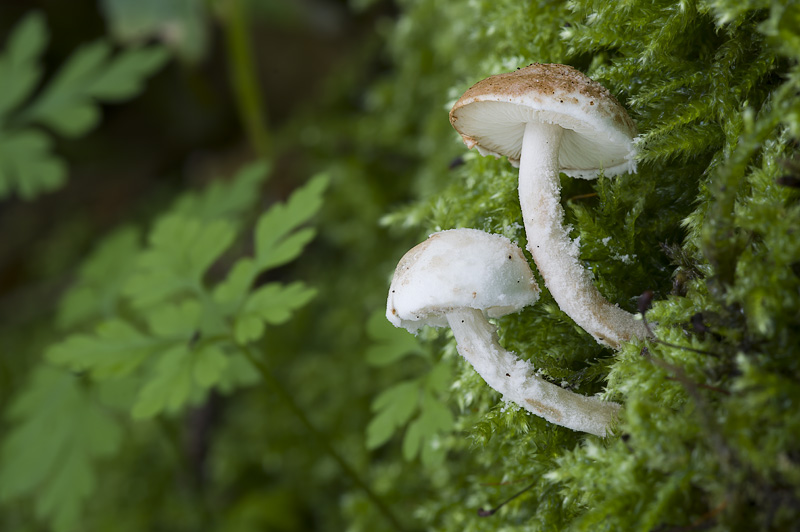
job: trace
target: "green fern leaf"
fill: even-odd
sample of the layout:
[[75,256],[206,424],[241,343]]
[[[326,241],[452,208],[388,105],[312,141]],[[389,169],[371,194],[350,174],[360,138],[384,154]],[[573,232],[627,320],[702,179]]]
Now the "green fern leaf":
[[43,133],[34,129],[21,129],[14,131],[0,131],[0,198],[5,196],[16,190],[23,199],[32,199],[41,193],[58,189],[66,181],[67,169],[63,161],[54,155],[51,151],[51,139]]
[[192,390],[192,368],[190,350],[187,345],[177,345],[160,355],[152,376],[147,382],[141,391],[136,402],[133,407],[132,416],[139,419],[152,417],[164,410],[175,411],[188,401]]
[[267,285],[247,296],[258,274],[270,268],[284,264],[296,258],[315,235],[315,231],[311,227],[298,230],[298,226],[308,221],[321,207],[328,177],[318,176],[292,194],[286,204],[276,204],[259,218],[255,232],[255,259],[242,258],[233,266],[227,278],[217,285],[213,291],[213,300],[220,305],[220,314],[234,318],[234,336],[237,343],[242,344],[258,339],[263,335],[266,324],[277,325],[289,319],[294,311],[307,303],[317,292],[301,283],[293,283],[287,286],[276,284]]
[[129,99],[139,94],[144,87],[145,79],[161,68],[169,57],[163,48],[153,47],[151,48],[136,48],[124,50],[107,63],[104,67],[86,88],[86,92],[94,99],[104,102],[117,102]]
[[258,273],[258,270],[253,259],[246,257],[237,261],[230,271],[226,279],[219,283],[215,288],[213,294],[214,300],[222,307],[226,309],[225,314],[230,314],[238,307],[238,303],[243,300],[250,290],[252,284]]
[[239,217],[251,209],[259,198],[259,189],[269,176],[270,165],[265,161],[258,161],[244,167],[230,180],[217,179],[200,192],[188,192],[182,195],[172,208],[171,212],[206,221],[214,220],[220,218],[233,219]]
[[121,319],[113,319],[100,323],[93,334],[75,334],[49,348],[46,353],[46,357],[55,364],[66,366],[74,371],[91,371],[93,377],[98,379],[123,376],[131,372],[150,356],[164,346],[163,341],[144,334],[135,327]]
[[235,318],[235,339],[239,344],[244,345],[261,337],[264,333],[265,325],[279,325],[289,320],[295,310],[303,306],[316,295],[316,289],[307,287],[303,282],[295,282],[288,285],[273,283],[263,286],[248,297],[241,311]]
[[100,117],[99,102],[114,102],[129,98],[141,92],[143,80],[162,66],[168,57],[164,49],[156,48],[124,51],[112,60],[110,44],[100,41],[84,46],[74,53],[49,85],[22,115],[28,123],[38,123],[49,127],[63,136],[74,137],[83,135],[96,125]]
[[315,236],[315,230],[308,228],[292,233],[297,227],[306,222],[319,211],[323,202],[323,194],[329,184],[329,177],[321,175],[314,178],[308,183],[293,193],[285,204],[277,204],[261,217],[257,223],[255,236],[256,242],[256,261],[260,269],[274,268],[297,258],[304,248]]
[[367,333],[373,343],[368,349],[365,356],[368,363],[375,366],[384,366],[395,362],[407,356],[414,355],[426,355],[416,337],[409,334],[406,330],[395,327],[388,322],[383,311],[376,311],[370,317],[367,323]]
[[148,368],[149,375],[133,406],[132,415],[137,418],[151,417],[165,410],[175,411],[181,408],[194,396],[231,377],[226,374],[228,360],[220,345],[226,339],[218,338],[206,343],[199,334],[203,308],[196,300],[189,299],[178,305],[164,304],[152,310],[147,317],[149,334],[144,333],[125,321],[118,319],[101,324],[94,335],[76,334],[48,349],[47,356],[52,363],[64,365],[76,371],[90,371],[95,379],[119,378],[148,363],[150,359],[157,358]]
[[419,405],[420,383],[418,379],[404,381],[394,385],[385,390],[376,397],[372,404],[372,409],[376,414],[369,423],[366,430],[366,445],[368,449],[374,449],[386,443],[398,429],[406,424],[417,410]]
[[132,227],[124,227],[112,233],[103,240],[81,266],[76,283],[63,295],[59,304],[57,322],[63,330],[94,318],[111,318],[114,314],[124,283],[132,271],[135,259],[140,250],[139,231]]
[[160,356],[144,386],[141,390],[132,409],[132,416],[137,419],[150,418],[164,411],[171,412],[178,411],[193,399],[205,396],[201,393],[225,380],[229,359],[217,345],[209,345],[194,350],[184,343],[175,345]]
[[178,410],[194,397],[223,380],[228,361],[217,342],[204,343],[203,338],[197,336],[203,309],[197,301],[188,300],[179,305],[161,305],[150,314],[150,330],[155,336],[171,342],[167,348],[161,351],[133,407],[132,414],[134,418],[148,418],[156,415],[163,411],[173,412]]
[[97,484],[94,462],[100,458],[112,456],[122,443],[122,432],[117,422],[93,401],[89,393],[74,376],[43,365],[34,370],[30,383],[12,404],[9,413],[14,425],[2,444],[0,475],[0,500],[5,502],[23,496],[35,496],[37,517],[47,521],[56,532],[79,529],[81,511]]
[[[81,266],[76,282],[64,295],[59,305],[57,321],[60,327],[65,329],[94,318],[111,318],[114,314],[125,285],[132,273],[142,274],[135,267],[141,247],[139,231],[131,226],[114,231],[103,240]],[[169,211],[174,214],[181,214],[188,218],[198,218],[204,222],[209,222],[223,218],[235,224],[253,205],[259,196],[257,190],[268,174],[268,164],[260,161],[242,168],[230,181],[217,180],[200,192],[190,192],[183,195]],[[237,294],[233,300],[246,294],[256,273],[250,270],[244,277],[239,274],[248,262],[252,263],[251,259],[242,259],[237,262],[231,275],[232,279],[241,279],[243,286],[237,288]],[[223,295],[226,288],[220,284],[217,290]],[[221,295],[217,302],[222,306],[224,302],[225,296]]]
[[389,388],[377,396],[370,407],[376,414],[366,428],[366,444],[368,449],[374,449],[384,444],[392,438],[395,433],[408,423],[402,442],[402,450],[405,460],[410,461],[419,456],[425,466],[432,466],[440,463],[447,451],[437,443],[442,434],[452,431],[455,421],[448,407],[438,397],[449,388],[452,378],[452,370],[447,364],[439,362],[427,374],[421,377],[404,381]]
[[116,40],[122,43],[135,44],[157,39],[175,51],[179,57],[192,63],[198,63],[206,54],[209,44],[208,6],[204,3],[191,0],[100,0],[100,4],[104,12],[110,31]]
[[221,220],[206,223],[179,215],[169,215],[160,220],[149,236],[149,247],[140,257],[136,271],[127,283],[124,292],[138,308],[157,304],[178,293],[201,289],[204,273],[211,265],[232,243],[236,235],[235,229],[229,221]]
[[441,432],[452,430],[455,422],[452,414],[447,406],[437,399],[430,391],[426,391],[423,395],[421,403],[421,414],[409,424],[403,442],[402,450],[404,458],[408,461],[412,460],[419,454],[422,461],[426,466],[432,466],[444,458],[443,450],[436,445],[437,435]]
[[[254,385],[261,381],[261,376],[250,361],[238,350],[232,350],[225,353],[227,357],[227,365],[217,381],[216,388],[223,393],[230,393],[238,389]],[[197,377],[199,382],[201,377]]]
[[213,387],[225,378],[225,373],[229,364],[229,358],[218,345],[208,345],[199,349],[194,353],[193,360],[193,374],[194,380],[201,388],[206,389]]
[[42,193],[55,190],[65,183],[67,173],[66,164],[52,152],[50,137],[33,127],[39,125],[48,127],[58,134],[68,137],[81,136],[97,125],[100,119],[100,104],[104,102],[117,102],[134,96],[141,91],[144,80],[162,66],[168,56],[162,48],[154,47],[123,51],[112,58],[110,45],[101,41],[81,48],[72,55],[56,75],[39,94],[34,94],[42,77],[40,58],[49,38],[41,13],[33,12],[18,23],[8,39],[6,49],[0,57],[0,79],[4,80],[0,87],[0,198],[17,191],[23,199],[31,199]]
[[43,16],[37,12],[33,12],[25,17],[14,29],[8,40],[7,48],[0,58],[0,77],[3,81],[3,85],[0,91],[0,123],[7,112],[19,105],[29,96],[41,78],[42,70],[38,62],[49,38]]

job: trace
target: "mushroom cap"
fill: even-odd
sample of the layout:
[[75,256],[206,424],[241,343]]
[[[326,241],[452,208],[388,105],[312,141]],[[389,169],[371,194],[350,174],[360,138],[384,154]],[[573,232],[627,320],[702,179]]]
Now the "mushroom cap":
[[470,149],[476,146],[481,155],[506,156],[515,167],[519,166],[523,135],[527,122],[534,121],[559,125],[564,129],[558,160],[561,171],[570,176],[589,179],[596,178],[602,168],[607,177],[635,170],[635,148],[633,140],[638,133],[635,125],[625,110],[607,89],[570,66],[558,64],[540,64],[536,63],[513,72],[494,75],[475,84],[455,103],[450,113],[450,121]]
[[472,229],[455,229],[435,233],[406,253],[399,262],[394,274],[388,294],[386,316],[396,327],[403,327],[413,333],[424,325],[447,326],[446,312],[458,309],[470,308],[482,310],[487,317],[498,317],[519,311],[523,307],[534,303],[539,298],[539,289],[528,263],[519,247],[503,236]]

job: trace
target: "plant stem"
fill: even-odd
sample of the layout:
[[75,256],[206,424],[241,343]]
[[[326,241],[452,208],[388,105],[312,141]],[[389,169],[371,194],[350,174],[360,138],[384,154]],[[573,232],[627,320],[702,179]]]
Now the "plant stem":
[[272,144],[266,121],[266,114],[261,102],[261,93],[256,73],[256,66],[252,51],[252,41],[244,6],[242,0],[228,0],[226,18],[224,25],[229,65],[238,112],[242,123],[246,130],[250,143],[259,156],[267,159],[272,151]]
[[170,424],[163,416],[158,416],[155,421],[172,452],[180,472],[184,478],[184,483],[187,488],[195,506],[203,516],[201,518],[206,524],[215,522],[216,518],[209,505],[204,492],[197,484],[191,481],[192,473],[191,469],[180,441],[180,436],[177,429]]
[[332,445],[327,437],[313,424],[304,411],[295,401],[293,397],[276,377],[272,373],[264,362],[258,359],[248,347],[244,346],[240,348],[269,386],[273,388],[294,414],[314,437],[327,454],[336,461],[344,473],[359,487],[364,491],[367,496],[390,523],[395,530],[400,531],[404,530],[402,525],[386,504],[371,488],[345,459]]
[[504,506],[520,496],[535,486],[538,481],[538,479],[526,487],[505,500],[493,508],[486,510],[482,508],[477,511],[479,517],[488,517],[493,515]]

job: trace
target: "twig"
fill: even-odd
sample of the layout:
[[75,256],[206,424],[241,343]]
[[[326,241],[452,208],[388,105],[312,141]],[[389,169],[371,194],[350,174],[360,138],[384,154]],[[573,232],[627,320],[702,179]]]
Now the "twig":
[[[702,383],[695,383],[695,385],[701,388],[713,391],[729,396],[732,394],[728,391],[717,387]],[[667,376],[668,380],[678,381],[678,379],[674,377],[668,377]]]
[[521,495],[532,488],[536,485],[537,480],[532,483],[523,489],[513,495],[493,508],[488,510],[484,510],[483,508],[479,509],[477,513],[479,517],[488,517],[493,515],[501,508]]
[[597,196],[599,194],[596,192],[591,192],[593,193],[589,193],[581,194],[569,197],[566,201],[570,201],[580,199],[584,199]]
[[503,486],[508,485],[517,484],[531,478],[530,475],[518,479],[504,482],[484,482],[479,485],[483,486]]
[[712,356],[716,358],[720,358],[719,354],[713,352],[675,344],[661,340],[657,338],[646,318],[646,313],[650,306],[653,296],[653,292],[648,290],[643,293],[639,298],[638,305],[638,309],[642,317],[642,320],[645,327],[650,336],[649,340],[658,344],[674,348]]

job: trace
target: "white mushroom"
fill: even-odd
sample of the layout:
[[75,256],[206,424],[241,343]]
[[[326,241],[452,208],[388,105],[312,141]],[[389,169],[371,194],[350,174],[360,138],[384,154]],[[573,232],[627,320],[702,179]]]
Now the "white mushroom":
[[505,401],[511,401],[552,423],[578,431],[605,437],[620,405],[569,391],[546,381],[536,375],[534,366],[502,348],[499,343],[495,327],[487,321],[487,317],[497,317],[516,312],[538,300],[539,290],[522,251],[505,237],[471,229],[456,229],[433,234],[429,239],[411,249],[398,263],[390,288],[387,303],[387,317],[396,327],[403,327],[413,333],[423,326],[450,326],[456,339],[458,351],[493,389],[501,393]]
[[469,148],[476,147],[482,155],[506,156],[514,166],[519,166],[519,195],[530,252],[549,290],[561,308],[579,325],[600,342],[615,348],[633,337],[644,338],[647,334],[644,325],[631,314],[608,302],[594,286],[591,275],[580,263],[578,245],[570,239],[568,229],[563,226],[564,211],[560,204],[559,170],[572,177],[594,179],[602,170],[607,177],[635,170],[633,139],[637,133],[636,127],[622,106],[605,88],[571,67],[557,64],[534,64],[514,72],[492,76],[475,84],[456,103],[450,113],[450,121]]

